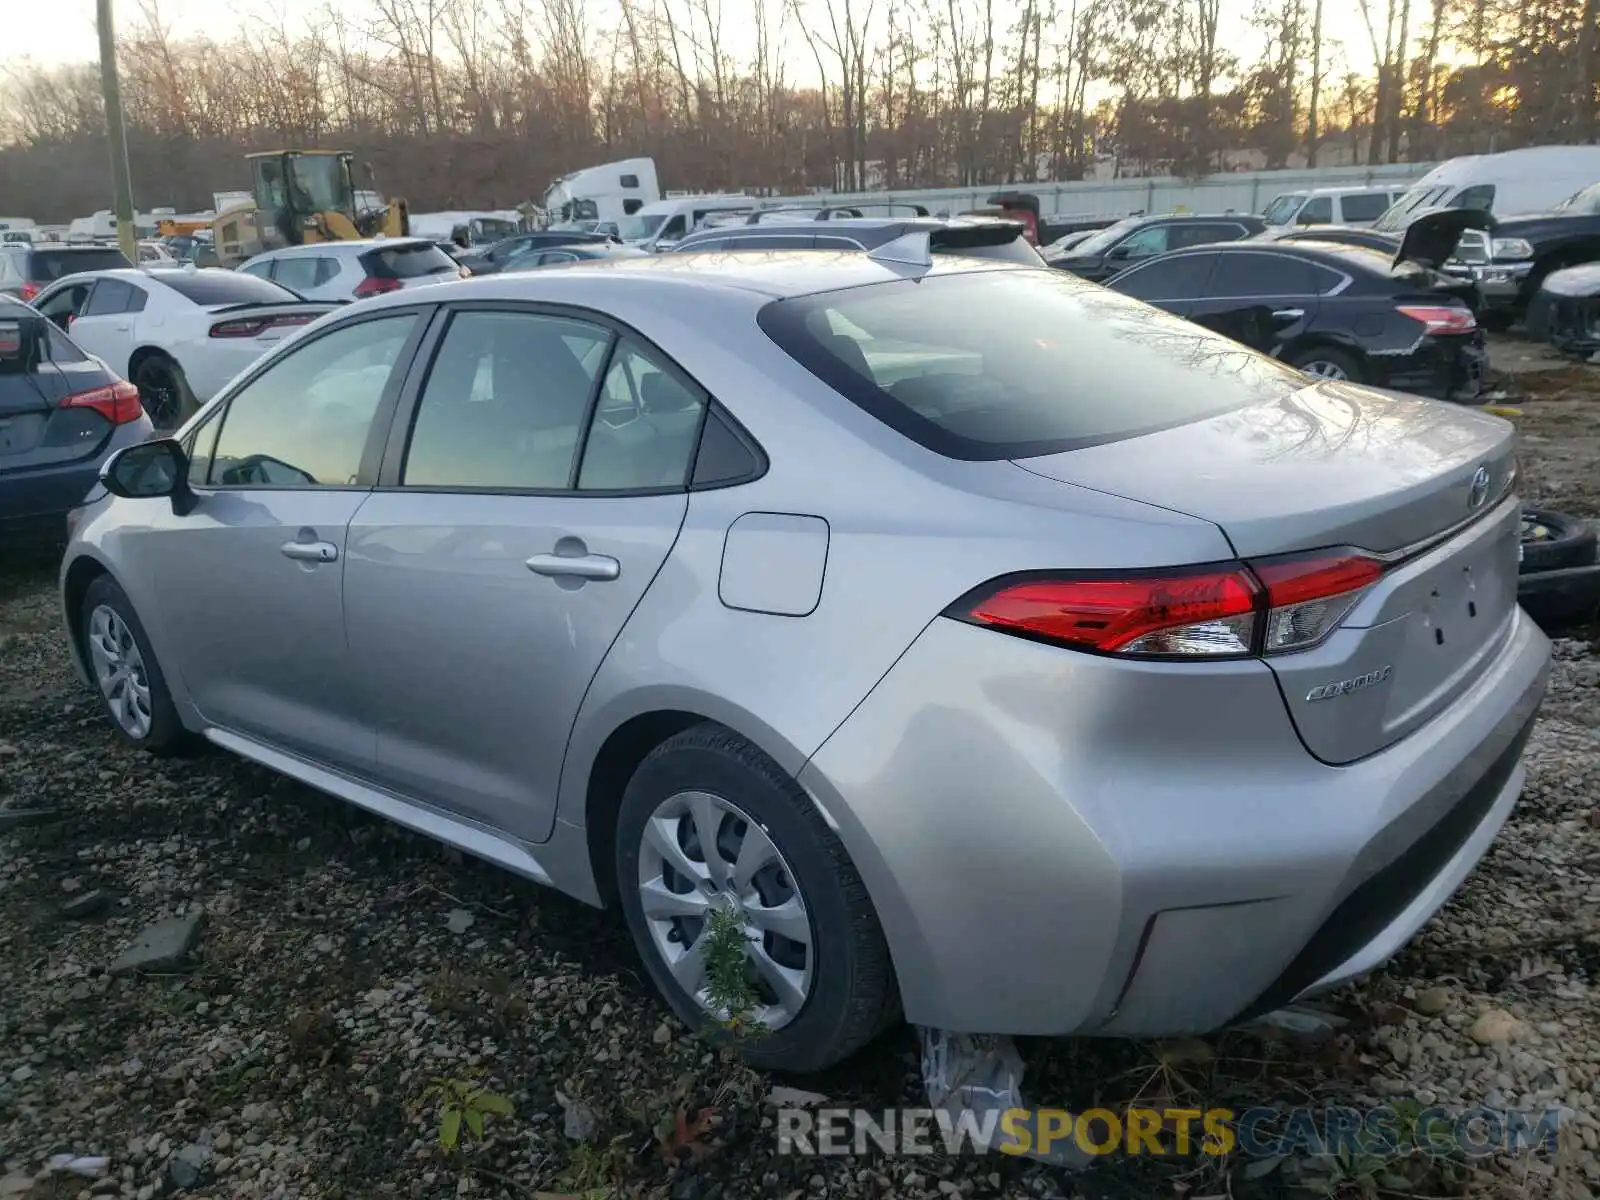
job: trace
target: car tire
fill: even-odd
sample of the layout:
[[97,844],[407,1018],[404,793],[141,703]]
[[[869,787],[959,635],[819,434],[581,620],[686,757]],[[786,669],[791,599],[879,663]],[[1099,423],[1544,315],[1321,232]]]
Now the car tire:
[[1331,380],[1358,384],[1364,381],[1367,372],[1353,354],[1326,346],[1312,346],[1296,352],[1286,359],[1288,364],[1320,380]]
[[[759,991],[753,1016],[760,1028],[740,1043],[744,1057],[752,1066],[798,1072],[819,1071],[851,1055],[900,1016],[899,996],[884,934],[863,883],[842,844],[800,786],[759,749],[720,725],[705,723],[681,732],[655,748],[641,763],[626,788],[618,816],[615,855],[618,889],[626,921],[653,982],[676,1014],[692,1029],[725,1040],[724,1013],[716,1015],[684,985],[694,985],[701,973],[686,967],[708,926],[704,917],[687,915],[724,904],[756,939],[744,950],[746,973]],[[749,863],[761,863],[746,888],[717,888],[713,866],[738,868],[752,833],[762,840],[751,848]],[[808,946],[770,931],[783,911],[792,919],[783,927],[809,937]],[[711,828],[715,855],[703,851],[698,830]],[[686,868],[683,875],[670,868],[674,861]],[[769,981],[781,975],[783,992]],[[667,955],[681,964],[676,975]]]
[[80,611],[80,647],[85,663],[112,726],[123,740],[156,756],[173,756],[191,748],[194,740],[182,724],[149,640],[129,598],[115,581],[104,574],[93,581],[87,589]]
[[198,410],[198,403],[179,364],[166,354],[153,354],[141,360],[131,380],[139,390],[142,403],[158,433],[167,433],[178,427]]
[[[1589,566],[1597,560],[1597,536],[1595,530],[1584,520],[1552,510],[1525,508],[1523,514],[1522,559],[1519,572],[1525,575],[1539,572]],[[1530,523],[1544,528],[1548,535],[1535,540],[1528,536]]]

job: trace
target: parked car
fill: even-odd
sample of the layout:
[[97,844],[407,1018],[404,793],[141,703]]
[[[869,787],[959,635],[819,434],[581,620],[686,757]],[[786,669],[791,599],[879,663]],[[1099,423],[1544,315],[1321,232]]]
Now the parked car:
[[1129,217],[1098,231],[1051,261],[1051,265],[1095,282],[1106,281],[1136,261],[1189,246],[1233,241],[1259,234],[1266,226],[1259,216],[1231,214],[1216,216],[1169,215]]
[[308,302],[272,282],[225,269],[187,267],[106,270],[67,277],[38,294],[34,306],[117,373],[136,384],[144,407],[158,430],[174,428],[214,395],[221,386],[286,337],[333,308],[333,304]]
[[137,390],[27,306],[9,297],[0,296],[0,546],[11,548],[62,542],[66,535],[65,517],[96,485],[99,466],[109,453],[149,437],[153,426],[141,407]]
[[1471,308],[1471,286],[1424,265],[1365,248],[1333,243],[1279,242],[1270,246],[1244,242],[1174,252],[1143,263],[1112,279],[1106,286],[1209,328],[1317,377],[1393,388],[1439,399],[1471,401],[1481,393],[1486,364],[1485,339]]
[[776,222],[702,230],[681,240],[671,252],[833,250],[856,251],[877,249],[911,234],[928,234],[933,252],[1003,260],[1037,267],[1042,261],[1038,253],[1024,238],[1024,226],[1019,222],[983,217],[831,218],[822,229],[816,221],[804,217],[787,227]]
[[577,244],[602,244],[614,241],[609,235],[581,230],[551,230],[524,233],[500,240],[491,245],[462,254],[458,261],[474,275],[491,275],[499,272],[513,259],[534,249]]
[[533,271],[385,296],[339,312],[259,363],[172,437],[122,451],[75,520],[60,579],[70,645],[124,740],[165,753],[196,736],[591,903],[620,906],[653,982],[692,1028],[727,1015],[706,987],[712,913],[743,933],[752,1062],[802,1071],[837,1062],[897,1019],[971,1032],[1142,1036],[1213,1029],[1363,974],[1397,951],[1447,899],[1491,844],[1524,784],[1520,756],[1547,681],[1549,643],[1515,605],[1519,515],[1510,424],[1489,414],[1307,377],[1223,337],[1057,270],[933,254],[931,230],[859,254],[670,255],[597,269]]
[[1318,188],[1279,194],[1263,211],[1263,219],[1269,229],[1287,229],[1322,226],[1366,226],[1377,220],[1406,190],[1404,186],[1346,186]]
[[126,268],[133,266],[118,248],[111,247],[53,244],[36,246],[25,243],[8,243],[0,246],[0,295],[9,295],[31,303],[42,289],[64,276],[82,272]]
[[1531,338],[1550,344],[1562,352],[1587,357],[1600,352],[1600,262],[1552,271],[1545,276],[1527,311],[1527,332]]
[[307,300],[348,302],[390,292],[462,278],[467,271],[461,263],[426,238],[378,238],[314,243],[268,251],[239,266],[240,272],[273,282]]
[[596,243],[592,244],[577,244],[551,248],[533,249],[511,260],[503,269],[503,273],[518,272],[556,265],[568,265],[581,262],[616,261],[649,256],[647,251],[614,243]]
[[1529,304],[1551,273],[1600,259],[1600,183],[1592,184],[1567,198],[1548,213],[1498,219],[1490,233],[1464,234],[1455,257],[1478,287],[1491,320],[1500,325],[1508,325],[1525,314]]

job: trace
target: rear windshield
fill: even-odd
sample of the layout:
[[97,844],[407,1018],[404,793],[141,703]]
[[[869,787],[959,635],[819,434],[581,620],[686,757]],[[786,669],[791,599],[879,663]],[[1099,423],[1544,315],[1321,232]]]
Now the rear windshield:
[[294,302],[300,299],[296,294],[270,281],[236,271],[214,268],[189,272],[174,270],[152,275],[156,280],[198,305],[205,307],[254,303],[281,303]]
[[1129,438],[1281,397],[1306,385],[1302,374],[1201,327],[1056,271],[993,270],[904,280],[772,302],[759,312],[759,324],[773,341],[813,374],[881,421],[928,448],[952,458],[988,460],[1042,455]]
[[374,249],[361,254],[361,260],[369,275],[380,278],[402,279],[449,273],[456,274],[459,268],[451,258],[431,243],[412,243]]
[[119,250],[111,248],[34,250],[29,257],[28,274],[30,280],[41,282],[54,281],[68,275],[80,272],[128,268],[132,266]]

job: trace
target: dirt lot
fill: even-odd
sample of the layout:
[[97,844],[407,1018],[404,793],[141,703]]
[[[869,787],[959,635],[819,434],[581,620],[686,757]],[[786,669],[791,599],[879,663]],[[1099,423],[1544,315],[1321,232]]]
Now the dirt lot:
[[[1084,1175],[999,1156],[801,1158],[776,1154],[770,1088],[795,1084],[871,1110],[922,1102],[913,1035],[901,1029],[821,1079],[778,1080],[741,1069],[683,1034],[646,987],[620,924],[221,754],[162,764],[122,748],[65,664],[49,564],[20,564],[0,577],[0,805],[44,811],[0,834],[0,1196],[418,1197],[647,1196],[673,1200],[823,1197],[1009,1197],[1354,1195],[1580,1197],[1600,1187],[1600,661],[1586,635],[1559,641],[1553,689],[1531,745],[1526,796],[1490,856],[1424,934],[1379,976],[1329,999],[1330,1020],[1315,1037],[1254,1029],[1172,1044],[1029,1043],[1027,1091],[1034,1104],[1117,1107],[1136,1101],[1197,1107],[1339,1103],[1560,1108],[1566,1121],[1557,1152],[1463,1161],[1392,1154],[1346,1159],[1106,1158]],[[1600,367],[1512,374],[1503,403],[1520,407],[1526,497],[1600,519]],[[200,913],[199,939],[186,970],[114,977],[107,966],[153,920]],[[437,1145],[444,1112],[432,1080],[467,1081],[509,1101],[510,1115],[489,1114],[483,1140],[447,1157]],[[55,1154],[104,1157],[87,1175],[34,1178]],[[1496,361],[1522,368],[1517,348],[1501,347]]]

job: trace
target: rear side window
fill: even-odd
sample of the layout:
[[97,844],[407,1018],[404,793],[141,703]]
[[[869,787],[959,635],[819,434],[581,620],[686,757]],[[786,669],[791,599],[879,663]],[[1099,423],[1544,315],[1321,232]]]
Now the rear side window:
[[373,249],[361,254],[361,260],[369,276],[380,278],[403,279],[442,274],[455,274],[458,269],[454,261],[433,243],[412,243]]
[[1242,226],[1231,223],[1204,223],[1170,226],[1169,246],[1172,250],[1194,246],[1241,240],[1247,232]]
[[1303,260],[1275,254],[1239,253],[1221,253],[1207,288],[1207,296],[1229,298],[1305,296],[1314,293],[1310,265]]
[[235,271],[214,268],[192,272],[173,271],[160,274],[157,278],[163,284],[193,303],[203,307],[255,303],[284,303],[296,301],[297,297],[291,292],[273,282]]
[[122,280],[110,279],[101,279],[93,286],[86,303],[78,315],[84,317],[119,314],[142,311],[145,306],[146,296],[144,291]]
[[53,281],[74,273],[90,271],[125,269],[133,266],[120,251],[112,248],[80,249],[33,250],[27,271],[30,279],[41,282]]
[[337,263],[332,258],[297,256],[277,260],[273,277],[276,283],[292,291],[301,292],[317,287],[331,279],[338,271]]
[[814,375],[878,419],[925,447],[952,458],[986,460],[1027,457],[1120,440],[1281,397],[1304,385],[1296,371],[1195,325],[1054,271],[980,272],[927,276],[772,302],[762,309],[757,321],[775,343]]
[[1343,219],[1347,222],[1354,221],[1374,221],[1387,209],[1389,202],[1387,194],[1376,194],[1354,194],[1346,195],[1341,198],[1341,207]]

